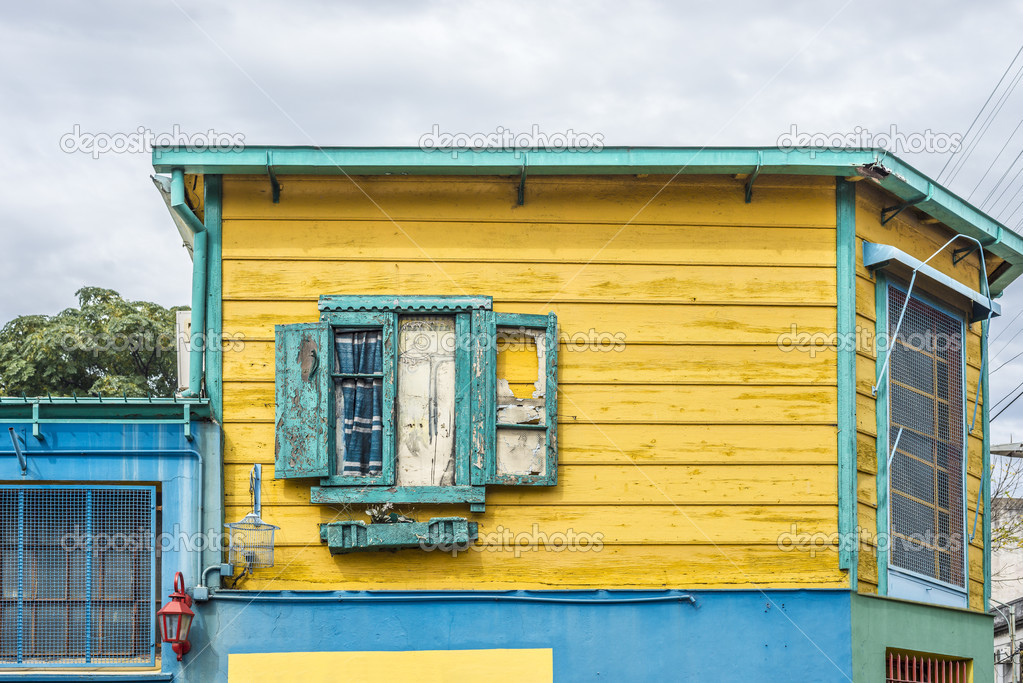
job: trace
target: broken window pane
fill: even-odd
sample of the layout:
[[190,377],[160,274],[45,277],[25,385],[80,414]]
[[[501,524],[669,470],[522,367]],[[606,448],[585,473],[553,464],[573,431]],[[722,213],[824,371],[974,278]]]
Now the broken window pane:
[[497,379],[496,392],[497,414],[497,436],[496,459],[497,473],[501,475],[544,475],[546,471],[546,430],[536,428],[546,424],[546,338],[544,330],[497,327]]
[[397,485],[402,486],[454,485],[455,455],[455,353],[456,345],[454,316],[406,316],[399,318],[397,381]]
[[501,428],[497,431],[496,455],[497,471],[498,475],[535,475],[544,476],[546,472],[546,433],[542,430],[529,429]]

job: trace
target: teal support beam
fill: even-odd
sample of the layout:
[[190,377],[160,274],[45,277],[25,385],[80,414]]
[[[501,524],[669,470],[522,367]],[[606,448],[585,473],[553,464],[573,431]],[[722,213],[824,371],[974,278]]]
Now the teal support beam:
[[[984,547],[983,562],[984,570],[983,607],[985,612],[990,609],[990,601],[992,582],[991,569],[991,497],[990,424],[989,401],[989,386],[990,362],[983,370],[981,378],[982,406],[982,479],[981,484],[984,488],[983,495],[983,543]],[[984,358],[988,358],[988,336],[989,320],[983,320],[982,325],[982,353]]]
[[838,487],[839,567],[848,570],[852,589],[857,591],[858,558],[857,507],[856,358],[855,310],[855,290],[856,240],[855,215],[855,184],[840,177],[836,179],[837,331],[839,342],[837,349],[837,425]]
[[176,167],[172,170],[171,185],[171,209],[189,228],[194,233],[193,252],[193,267],[191,309],[191,330],[188,390],[181,395],[188,397],[196,397],[200,396],[203,370],[203,358],[206,300],[206,274],[207,236],[206,227],[200,222],[186,202],[184,190],[184,170]]
[[877,351],[875,384],[877,384],[876,407],[876,452],[877,466],[876,485],[877,507],[877,555],[878,595],[884,596],[888,594],[887,582],[888,578],[889,536],[888,463],[887,456],[889,449],[888,426],[888,384],[879,380],[881,370],[889,349],[880,340],[887,338],[888,328],[887,301],[887,281],[884,275],[878,271],[875,275],[875,303]]

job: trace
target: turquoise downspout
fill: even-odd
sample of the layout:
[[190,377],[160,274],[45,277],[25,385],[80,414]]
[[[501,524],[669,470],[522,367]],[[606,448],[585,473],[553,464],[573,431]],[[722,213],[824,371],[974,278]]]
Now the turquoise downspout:
[[[985,367],[981,378],[982,406],[982,468],[981,485],[984,489],[983,494],[983,534],[984,556],[983,562],[984,572],[983,599],[983,608],[986,613],[990,608],[989,604],[992,584],[991,571],[991,495],[990,478],[991,474],[990,451],[989,388],[989,368]],[[988,349],[988,333],[989,321],[985,319],[982,323],[982,356],[987,359]]]
[[202,379],[206,300],[206,258],[207,236],[205,226],[197,218],[185,201],[184,182],[184,174],[182,169],[176,168],[172,170],[171,183],[171,210],[187,225],[194,235],[193,248],[193,265],[191,311],[191,330],[188,390],[182,393],[183,397],[191,398],[200,397]]

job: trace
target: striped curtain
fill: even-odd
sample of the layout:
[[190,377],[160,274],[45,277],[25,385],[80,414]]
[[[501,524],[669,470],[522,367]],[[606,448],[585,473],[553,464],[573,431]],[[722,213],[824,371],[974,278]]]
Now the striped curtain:
[[382,332],[377,330],[340,332],[334,336],[338,363],[338,375],[360,375],[375,374],[381,376],[372,378],[341,377],[335,380],[336,441],[341,474],[357,476],[378,475],[382,468]]

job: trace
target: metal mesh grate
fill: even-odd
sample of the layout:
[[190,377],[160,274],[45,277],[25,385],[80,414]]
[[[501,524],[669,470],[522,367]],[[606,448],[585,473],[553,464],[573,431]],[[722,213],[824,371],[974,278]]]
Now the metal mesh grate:
[[0,488],[0,666],[51,666],[139,664],[153,663],[155,657],[153,595],[155,491],[151,488],[34,486]]
[[968,660],[952,660],[929,657],[888,652],[887,657],[886,683],[966,683],[969,679]]
[[[961,588],[965,588],[963,516],[964,495],[963,490],[964,427],[963,326],[961,321],[914,297],[910,297],[897,340],[892,344],[889,377],[889,454],[894,450],[889,471],[891,551],[890,564]],[[907,295],[895,287],[889,287],[888,308],[889,332],[893,334]]]

